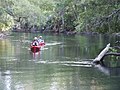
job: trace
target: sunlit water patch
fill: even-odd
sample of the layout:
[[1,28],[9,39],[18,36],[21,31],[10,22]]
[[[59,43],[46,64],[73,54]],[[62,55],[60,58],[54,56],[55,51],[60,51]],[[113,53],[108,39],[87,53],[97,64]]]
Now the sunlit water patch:
[[89,60],[85,61],[53,61],[55,62],[51,61],[38,61],[35,63],[48,64],[56,64],[68,66],[75,66],[88,67],[92,67],[92,61],[87,61]]
[[54,42],[50,43],[46,43],[46,46],[52,46],[62,44],[62,42]]
[[7,61],[17,61],[18,59],[14,57],[0,57],[0,59],[3,59]]
[[29,40],[24,40],[18,39],[20,40],[11,40],[14,42],[26,43],[31,43],[33,41]]

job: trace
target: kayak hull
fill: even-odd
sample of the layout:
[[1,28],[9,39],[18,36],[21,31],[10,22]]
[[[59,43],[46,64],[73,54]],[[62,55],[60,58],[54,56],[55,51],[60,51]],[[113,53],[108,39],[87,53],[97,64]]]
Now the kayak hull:
[[31,46],[31,51],[35,53],[35,52],[39,52],[41,47],[39,46]]

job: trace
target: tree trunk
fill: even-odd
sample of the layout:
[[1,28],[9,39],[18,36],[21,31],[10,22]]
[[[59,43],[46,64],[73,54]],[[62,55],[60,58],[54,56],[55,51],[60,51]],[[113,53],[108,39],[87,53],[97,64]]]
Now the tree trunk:
[[110,47],[110,42],[100,53],[93,61],[93,63],[96,63],[101,61],[101,60],[107,52],[108,51]]

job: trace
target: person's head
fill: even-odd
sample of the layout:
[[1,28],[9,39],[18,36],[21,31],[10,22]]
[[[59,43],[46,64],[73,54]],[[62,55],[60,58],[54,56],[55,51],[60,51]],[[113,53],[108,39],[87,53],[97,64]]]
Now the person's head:
[[43,36],[39,36],[40,40],[42,37]]
[[37,37],[34,37],[34,40],[37,40]]

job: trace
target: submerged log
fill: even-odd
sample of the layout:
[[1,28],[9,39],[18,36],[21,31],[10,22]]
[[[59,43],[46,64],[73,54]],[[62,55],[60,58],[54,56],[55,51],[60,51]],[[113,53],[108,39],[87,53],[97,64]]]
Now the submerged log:
[[93,61],[93,63],[99,63],[104,56],[108,51],[110,47],[110,42],[100,53]]

